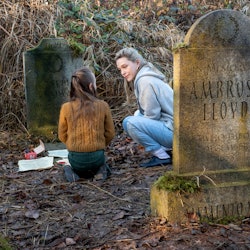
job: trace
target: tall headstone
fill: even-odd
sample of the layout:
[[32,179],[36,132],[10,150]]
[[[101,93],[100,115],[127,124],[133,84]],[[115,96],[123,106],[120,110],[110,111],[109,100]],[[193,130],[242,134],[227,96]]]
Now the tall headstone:
[[250,45],[250,31],[249,27],[250,21],[248,17],[236,11],[226,10],[221,11],[216,11],[205,16],[193,25],[185,38],[185,42],[188,47],[180,50],[174,57],[174,70],[175,98],[178,102],[175,102],[175,154],[174,163],[175,171],[179,173],[189,173],[191,168],[193,172],[201,172],[205,167],[207,171],[250,169],[250,53],[249,47]]
[[57,132],[57,128],[60,109],[61,104],[66,101],[69,95],[70,82],[72,73],[83,65],[82,57],[75,57],[66,40],[62,38],[43,38],[37,47],[36,47],[23,53],[24,67],[25,91],[27,111],[27,122],[28,130],[33,134],[49,137],[53,136],[53,134]]
[[[207,14],[196,21],[188,32],[183,45],[176,49],[174,53],[174,119],[173,172],[180,176],[192,176],[201,181],[203,193],[196,196],[192,196],[185,202],[190,205],[183,206],[179,210],[184,211],[183,209],[195,211],[202,216],[221,217],[227,216],[250,215],[250,66],[250,18],[240,12],[231,10],[218,10]],[[161,198],[153,198],[152,205],[155,211],[172,219],[177,217],[163,209],[158,207]],[[165,206],[169,202],[165,199]]]

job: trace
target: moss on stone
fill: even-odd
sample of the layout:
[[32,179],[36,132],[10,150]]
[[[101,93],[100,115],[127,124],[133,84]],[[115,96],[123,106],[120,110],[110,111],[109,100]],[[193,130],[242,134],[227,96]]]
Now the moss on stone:
[[185,43],[179,43],[173,48],[173,52],[175,52],[180,51],[178,50],[182,48],[186,48],[189,46]]
[[225,216],[221,218],[217,218],[207,217],[202,216],[201,218],[200,216],[200,221],[201,223],[218,224],[227,225],[231,223],[233,223],[237,224],[243,220],[244,218],[244,216]]
[[197,183],[196,179],[189,177],[180,176],[169,173],[166,173],[166,174],[160,177],[159,178],[154,184],[158,189],[165,190],[171,192],[190,193],[194,193],[199,191],[201,189],[200,188]]

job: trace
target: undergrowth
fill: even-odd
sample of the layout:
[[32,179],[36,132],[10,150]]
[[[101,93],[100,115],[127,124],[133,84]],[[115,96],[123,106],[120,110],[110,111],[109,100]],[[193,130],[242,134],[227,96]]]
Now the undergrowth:
[[3,250],[12,250],[12,248],[9,243],[7,239],[0,235],[0,249]]

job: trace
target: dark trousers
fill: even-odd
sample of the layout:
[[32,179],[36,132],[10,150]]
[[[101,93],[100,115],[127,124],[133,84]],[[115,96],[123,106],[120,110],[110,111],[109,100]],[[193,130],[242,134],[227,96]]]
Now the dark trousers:
[[99,169],[105,162],[105,157],[104,150],[97,150],[99,151],[89,152],[77,152],[69,151],[68,158],[70,163],[73,170],[79,177],[84,178],[91,178],[97,173]]

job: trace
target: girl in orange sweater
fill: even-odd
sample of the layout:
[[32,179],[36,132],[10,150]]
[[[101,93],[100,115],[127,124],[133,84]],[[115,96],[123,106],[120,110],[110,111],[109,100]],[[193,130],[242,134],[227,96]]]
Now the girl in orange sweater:
[[101,100],[96,97],[96,79],[90,68],[84,67],[78,70],[72,75],[70,93],[70,101],[65,103],[61,106],[58,129],[58,137],[66,146],[69,152],[68,157],[71,166],[68,165],[64,166],[64,172],[67,180],[71,182],[78,180],[79,178],[92,178],[99,173],[103,174],[103,179],[106,179],[109,169],[109,168],[105,162],[105,148],[111,141],[115,135],[114,124],[109,106],[105,101]]

